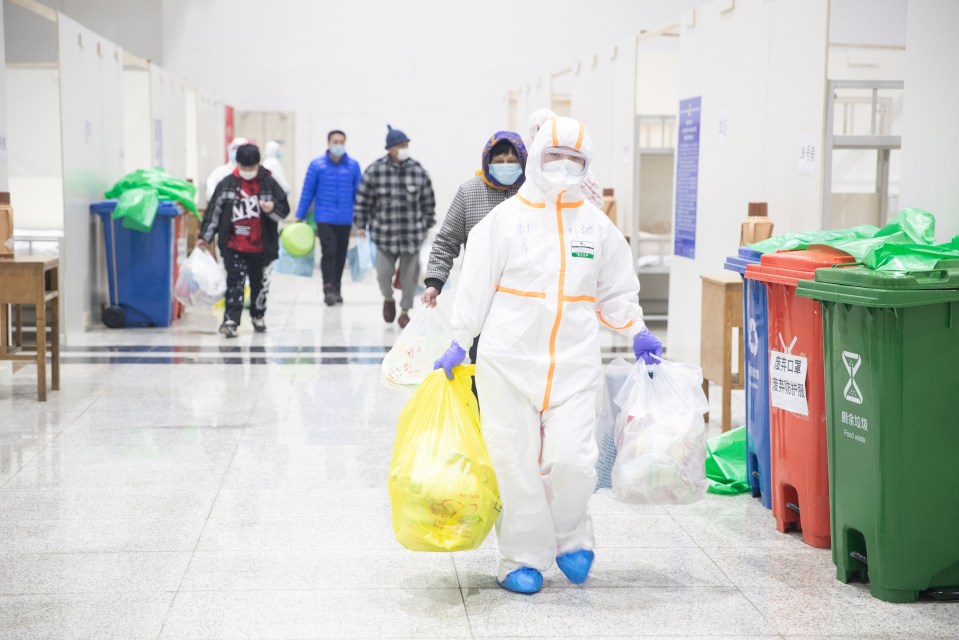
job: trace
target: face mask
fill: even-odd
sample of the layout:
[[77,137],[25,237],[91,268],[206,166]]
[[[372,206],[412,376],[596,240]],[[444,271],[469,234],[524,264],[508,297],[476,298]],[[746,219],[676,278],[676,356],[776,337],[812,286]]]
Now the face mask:
[[502,185],[508,186],[514,184],[523,174],[522,166],[518,163],[499,163],[489,165],[490,174],[496,181]]
[[397,156],[398,161],[404,161],[410,158],[410,152],[408,148],[398,149]]
[[240,177],[245,180],[249,181],[254,179],[258,173],[258,169],[247,171],[242,171],[242,170],[238,172]]
[[582,180],[584,175],[583,166],[571,160],[564,159],[564,160],[551,161],[543,164],[542,169],[544,177],[550,182],[557,185],[571,186],[579,184]]
[[330,147],[330,154],[336,157],[342,157],[345,153],[345,146],[340,144],[335,144]]

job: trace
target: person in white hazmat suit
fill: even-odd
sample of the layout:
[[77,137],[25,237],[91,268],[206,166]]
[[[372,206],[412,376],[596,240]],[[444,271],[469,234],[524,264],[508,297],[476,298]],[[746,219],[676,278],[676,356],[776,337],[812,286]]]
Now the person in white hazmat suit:
[[[604,203],[603,192],[591,169],[588,169],[580,185],[580,190],[588,201],[601,210],[604,208]],[[532,112],[528,119],[528,135],[524,140],[528,150],[539,130],[546,121],[556,117],[556,114],[550,109],[541,108]]]
[[234,172],[236,168],[236,156],[238,148],[243,145],[249,143],[246,138],[239,137],[233,139],[228,146],[228,162],[215,168],[208,176],[206,184],[206,200],[209,203],[216,188],[223,179]]
[[587,580],[594,556],[592,524],[586,508],[596,485],[597,446],[593,432],[597,421],[596,396],[603,379],[599,334],[601,324],[632,337],[637,357],[663,353],[661,343],[645,329],[630,248],[620,232],[599,209],[585,201],[580,186],[589,165],[591,141],[582,123],[570,118],[554,118],[546,122],[533,141],[527,164],[526,181],[517,195],[497,206],[470,234],[453,314],[454,342],[435,365],[452,378],[452,369],[466,360],[464,347],[482,333],[476,370],[483,434],[497,477],[503,509],[496,528],[502,557],[497,578],[500,586],[518,593],[535,593],[542,587],[543,573],[555,563],[577,585]]
[[267,142],[264,148],[264,159],[261,165],[270,171],[273,177],[288,196],[291,190],[290,185],[285,176],[285,172],[280,161],[281,157],[280,143],[274,140]]

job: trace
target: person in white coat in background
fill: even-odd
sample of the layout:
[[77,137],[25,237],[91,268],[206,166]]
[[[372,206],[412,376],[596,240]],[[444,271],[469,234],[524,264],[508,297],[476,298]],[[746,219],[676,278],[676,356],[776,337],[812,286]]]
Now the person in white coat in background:
[[280,161],[281,157],[280,142],[273,140],[267,142],[264,148],[264,159],[260,165],[269,170],[276,181],[288,196],[291,192],[290,183],[286,178],[284,169]]
[[595,399],[603,378],[599,333],[600,324],[631,337],[638,358],[662,353],[662,344],[646,329],[638,299],[639,283],[632,265],[632,253],[622,234],[599,209],[584,200],[581,185],[589,166],[591,141],[582,123],[570,118],[547,119],[533,141],[526,167],[526,181],[517,195],[494,208],[470,233],[452,318],[455,340],[435,365],[448,375],[467,358],[464,346],[481,334],[476,371],[484,439],[496,473],[503,507],[497,530],[501,557],[497,583],[510,591],[529,594],[541,589],[544,572],[555,562],[572,583],[586,582],[594,557],[592,524],[586,507],[596,485],[597,446],[593,432],[598,418]]
[[226,177],[233,174],[237,167],[236,162],[236,155],[239,147],[248,143],[247,138],[237,137],[232,140],[228,147],[228,162],[214,169],[207,178],[206,187],[206,199],[208,203],[212,200],[214,192],[221,181]]
[[[581,189],[584,195],[589,202],[601,210],[603,210],[605,206],[602,189],[591,170],[588,169],[581,184]],[[529,117],[528,122],[528,138],[524,141],[528,149],[530,147],[543,123],[552,118],[556,117],[555,113],[548,109],[543,108],[535,110]]]

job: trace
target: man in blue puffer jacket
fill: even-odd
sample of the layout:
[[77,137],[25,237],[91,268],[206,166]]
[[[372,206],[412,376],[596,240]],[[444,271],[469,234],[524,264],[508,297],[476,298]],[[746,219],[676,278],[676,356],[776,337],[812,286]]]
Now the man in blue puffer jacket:
[[346,134],[339,130],[333,130],[328,135],[328,151],[311,162],[305,178],[297,211],[295,217],[301,221],[306,218],[310,205],[314,203],[314,218],[317,225],[317,234],[321,248],[321,268],[324,284],[324,302],[329,306],[344,302],[341,293],[341,281],[353,222],[355,198],[362,176],[359,163],[347,155],[345,150]]

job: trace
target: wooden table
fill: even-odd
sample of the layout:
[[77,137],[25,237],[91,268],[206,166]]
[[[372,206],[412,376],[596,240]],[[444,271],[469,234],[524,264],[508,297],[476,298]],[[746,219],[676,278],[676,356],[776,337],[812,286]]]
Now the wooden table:
[[[50,344],[52,355],[52,390],[59,390],[59,333],[58,259],[46,257],[15,257],[0,259],[0,360],[33,361],[37,367],[38,397],[39,401],[46,401],[46,387],[47,317],[50,319],[51,337]],[[36,312],[36,348],[34,352],[23,353],[22,305],[34,305]],[[46,310],[49,304],[50,310],[49,317]]]
[[[744,378],[743,285],[741,275],[702,276],[701,361],[704,378],[703,388],[708,399],[710,381],[722,385],[722,432],[728,431],[731,426],[731,393],[733,389],[744,390]],[[738,375],[733,377],[733,329],[738,330]]]

